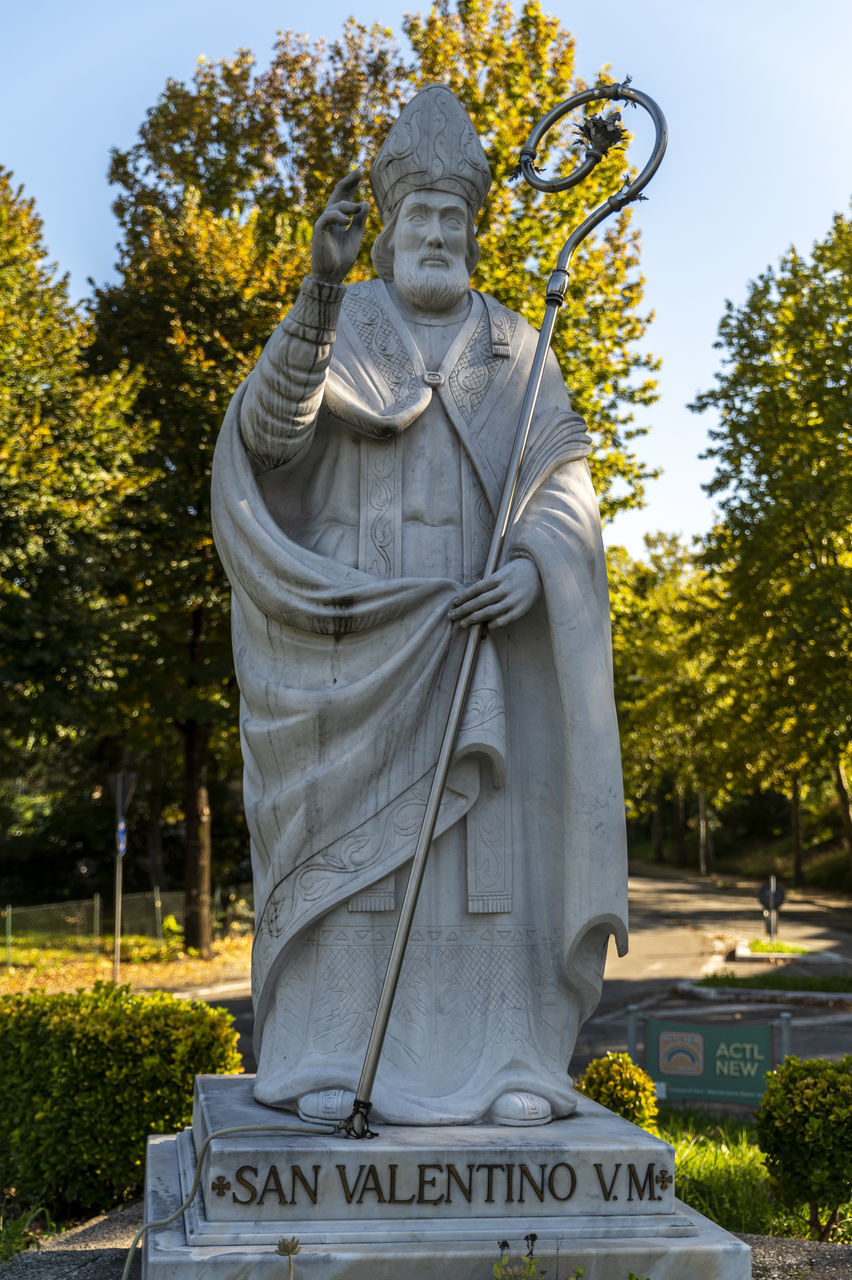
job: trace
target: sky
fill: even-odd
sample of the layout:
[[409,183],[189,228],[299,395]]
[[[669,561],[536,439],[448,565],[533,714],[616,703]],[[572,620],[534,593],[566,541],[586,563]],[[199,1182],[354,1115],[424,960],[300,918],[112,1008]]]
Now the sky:
[[[670,140],[666,158],[633,216],[641,230],[646,303],[656,314],[645,344],[662,359],[658,402],[636,419],[651,430],[634,444],[640,458],[664,474],[648,486],[646,507],[616,518],[605,536],[641,556],[645,534],[660,530],[690,539],[706,532],[713,522],[713,504],[701,488],[713,475],[713,463],[702,459],[712,414],[694,415],[685,407],[698,391],[711,387],[721,354],[712,348],[726,299],[741,304],[751,281],[794,245],[804,254],[827,233],[834,213],[849,214],[852,191],[852,95],[849,90],[852,8],[845,0],[643,0],[603,0],[597,4],[542,0],[576,40],[576,73],[591,84],[602,66],[656,98],[668,120]],[[100,284],[111,278],[118,235],[106,175],[111,147],[127,148],[169,78],[190,81],[199,55],[216,60],[248,47],[265,66],[279,30],[303,31],[312,37],[334,39],[349,14],[399,30],[402,14],[429,7],[401,0],[315,0],[309,7],[286,0],[251,0],[245,5],[221,0],[31,0],[0,0],[0,166],[12,172],[42,216],[49,254],[70,277],[72,297],[85,298],[90,277]],[[652,132],[630,112],[637,139],[630,159],[643,164]],[[557,85],[540,115],[569,94]]]

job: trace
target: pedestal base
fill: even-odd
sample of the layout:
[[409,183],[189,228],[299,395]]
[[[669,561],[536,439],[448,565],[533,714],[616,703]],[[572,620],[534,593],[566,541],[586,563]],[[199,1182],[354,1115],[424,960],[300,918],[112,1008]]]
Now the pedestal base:
[[583,1098],[575,1116],[540,1127],[517,1130],[487,1125],[424,1128],[383,1126],[377,1138],[358,1141],[337,1136],[272,1132],[286,1126],[305,1129],[297,1119],[254,1103],[251,1077],[198,1077],[191,1131],[150,1139],[146,1175],[146,1222],[167,1218],[188,1197],[203,1142],[221,1129],[264,1125],[264,1131],[213,1137],[205,1154],[200,1187],[188,1209],[170,1226],[149,1231],[142,1256],[144,1280],[285,1280],[288,1262],[275,1251],[279,1239],[297,1237],[302,1249],[295,1259],[295,1276],[305,1280],[489,1280],[501,1240],[509,1241],[513,1261],[524,1255],[526,1234],[536,1233],[535,1256],[550,1280],[564,1280],[582,1265],[586,1280],[628,1280],[630,1271],[653,1280],[749,1280],[750,1256],[747,1246],[674,1198],[674,1157],[670,1146]]

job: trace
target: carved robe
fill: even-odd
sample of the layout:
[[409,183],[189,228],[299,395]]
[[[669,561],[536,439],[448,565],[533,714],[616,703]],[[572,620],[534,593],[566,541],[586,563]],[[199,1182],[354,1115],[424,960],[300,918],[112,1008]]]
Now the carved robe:
[[[341,288],[309,282],[228,410],[214,465],[214,532],[233,590],[234,655],[241,693],[246,812],[251,830],[257,924],[253,963],[259,1101],[293,1109],[302,1093],[356,1085],[464,642],[446,616],[456,590],[481,576],[535,344],[529,325],[491,299],[475,294],[439,370],[427,368],[411,332],[379,280]],[[579,1027],[598,1002],[609,933],[626,948],[626,867],[619,751],[611,684],[608,601],[598,514],[585,459],[589,443],[552,357],[546,370],[508,540],[510,553],[534,559],[544,588],[526,617],[484,639],[373,1093],[374,1114],[392,1123],[464,1123],[482,1118],[499,1094],[519,1088],[548,1098],[555,1116],[573,1109],[568,1067]]]

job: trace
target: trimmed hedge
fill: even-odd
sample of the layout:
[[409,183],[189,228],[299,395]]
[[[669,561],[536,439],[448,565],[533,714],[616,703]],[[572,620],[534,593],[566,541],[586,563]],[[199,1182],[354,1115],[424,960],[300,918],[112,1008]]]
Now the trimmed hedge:
[[575,1086],[578,1091],[640,1127],[652,1133],[657,1134],[658,1109],[654,1082],[646,1072],[634,1063],[628,1054],[609,1051],[605,1057],[592,1060]]
[[161,992],[133,995],[128,988],[99,983],[92,990],[68,994],[33,993],[0,998],[0,1194],[26,1204],[40,1203],[59,1213],[106,1209],[137,1192],[143,1179],[146,1138],[151,1133],[173,1133],[190,1123],[194,1076],[199,1073],[238,1073],[241,1069],[232,1017],[227,1011],[180,999]]
[[841,1210],[852,1198],[852,1055],[833,1061],[822,1059],[800,1059],[790,1056],[775,1070],[767,1074],[765,1092],[755,1118],[759,1145],[765,1154],[771,1185],[781,1202],[795,1210],[806,1204],[812,1238],[826,1241],[839,1225]]

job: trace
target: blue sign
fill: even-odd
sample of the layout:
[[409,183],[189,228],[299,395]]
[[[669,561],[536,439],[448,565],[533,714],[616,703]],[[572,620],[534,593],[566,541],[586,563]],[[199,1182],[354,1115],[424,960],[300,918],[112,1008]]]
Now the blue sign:
[[125,856],[127,845],[127,828],[125,819],[121,819],[117,825],[117,852],[119,857]]

